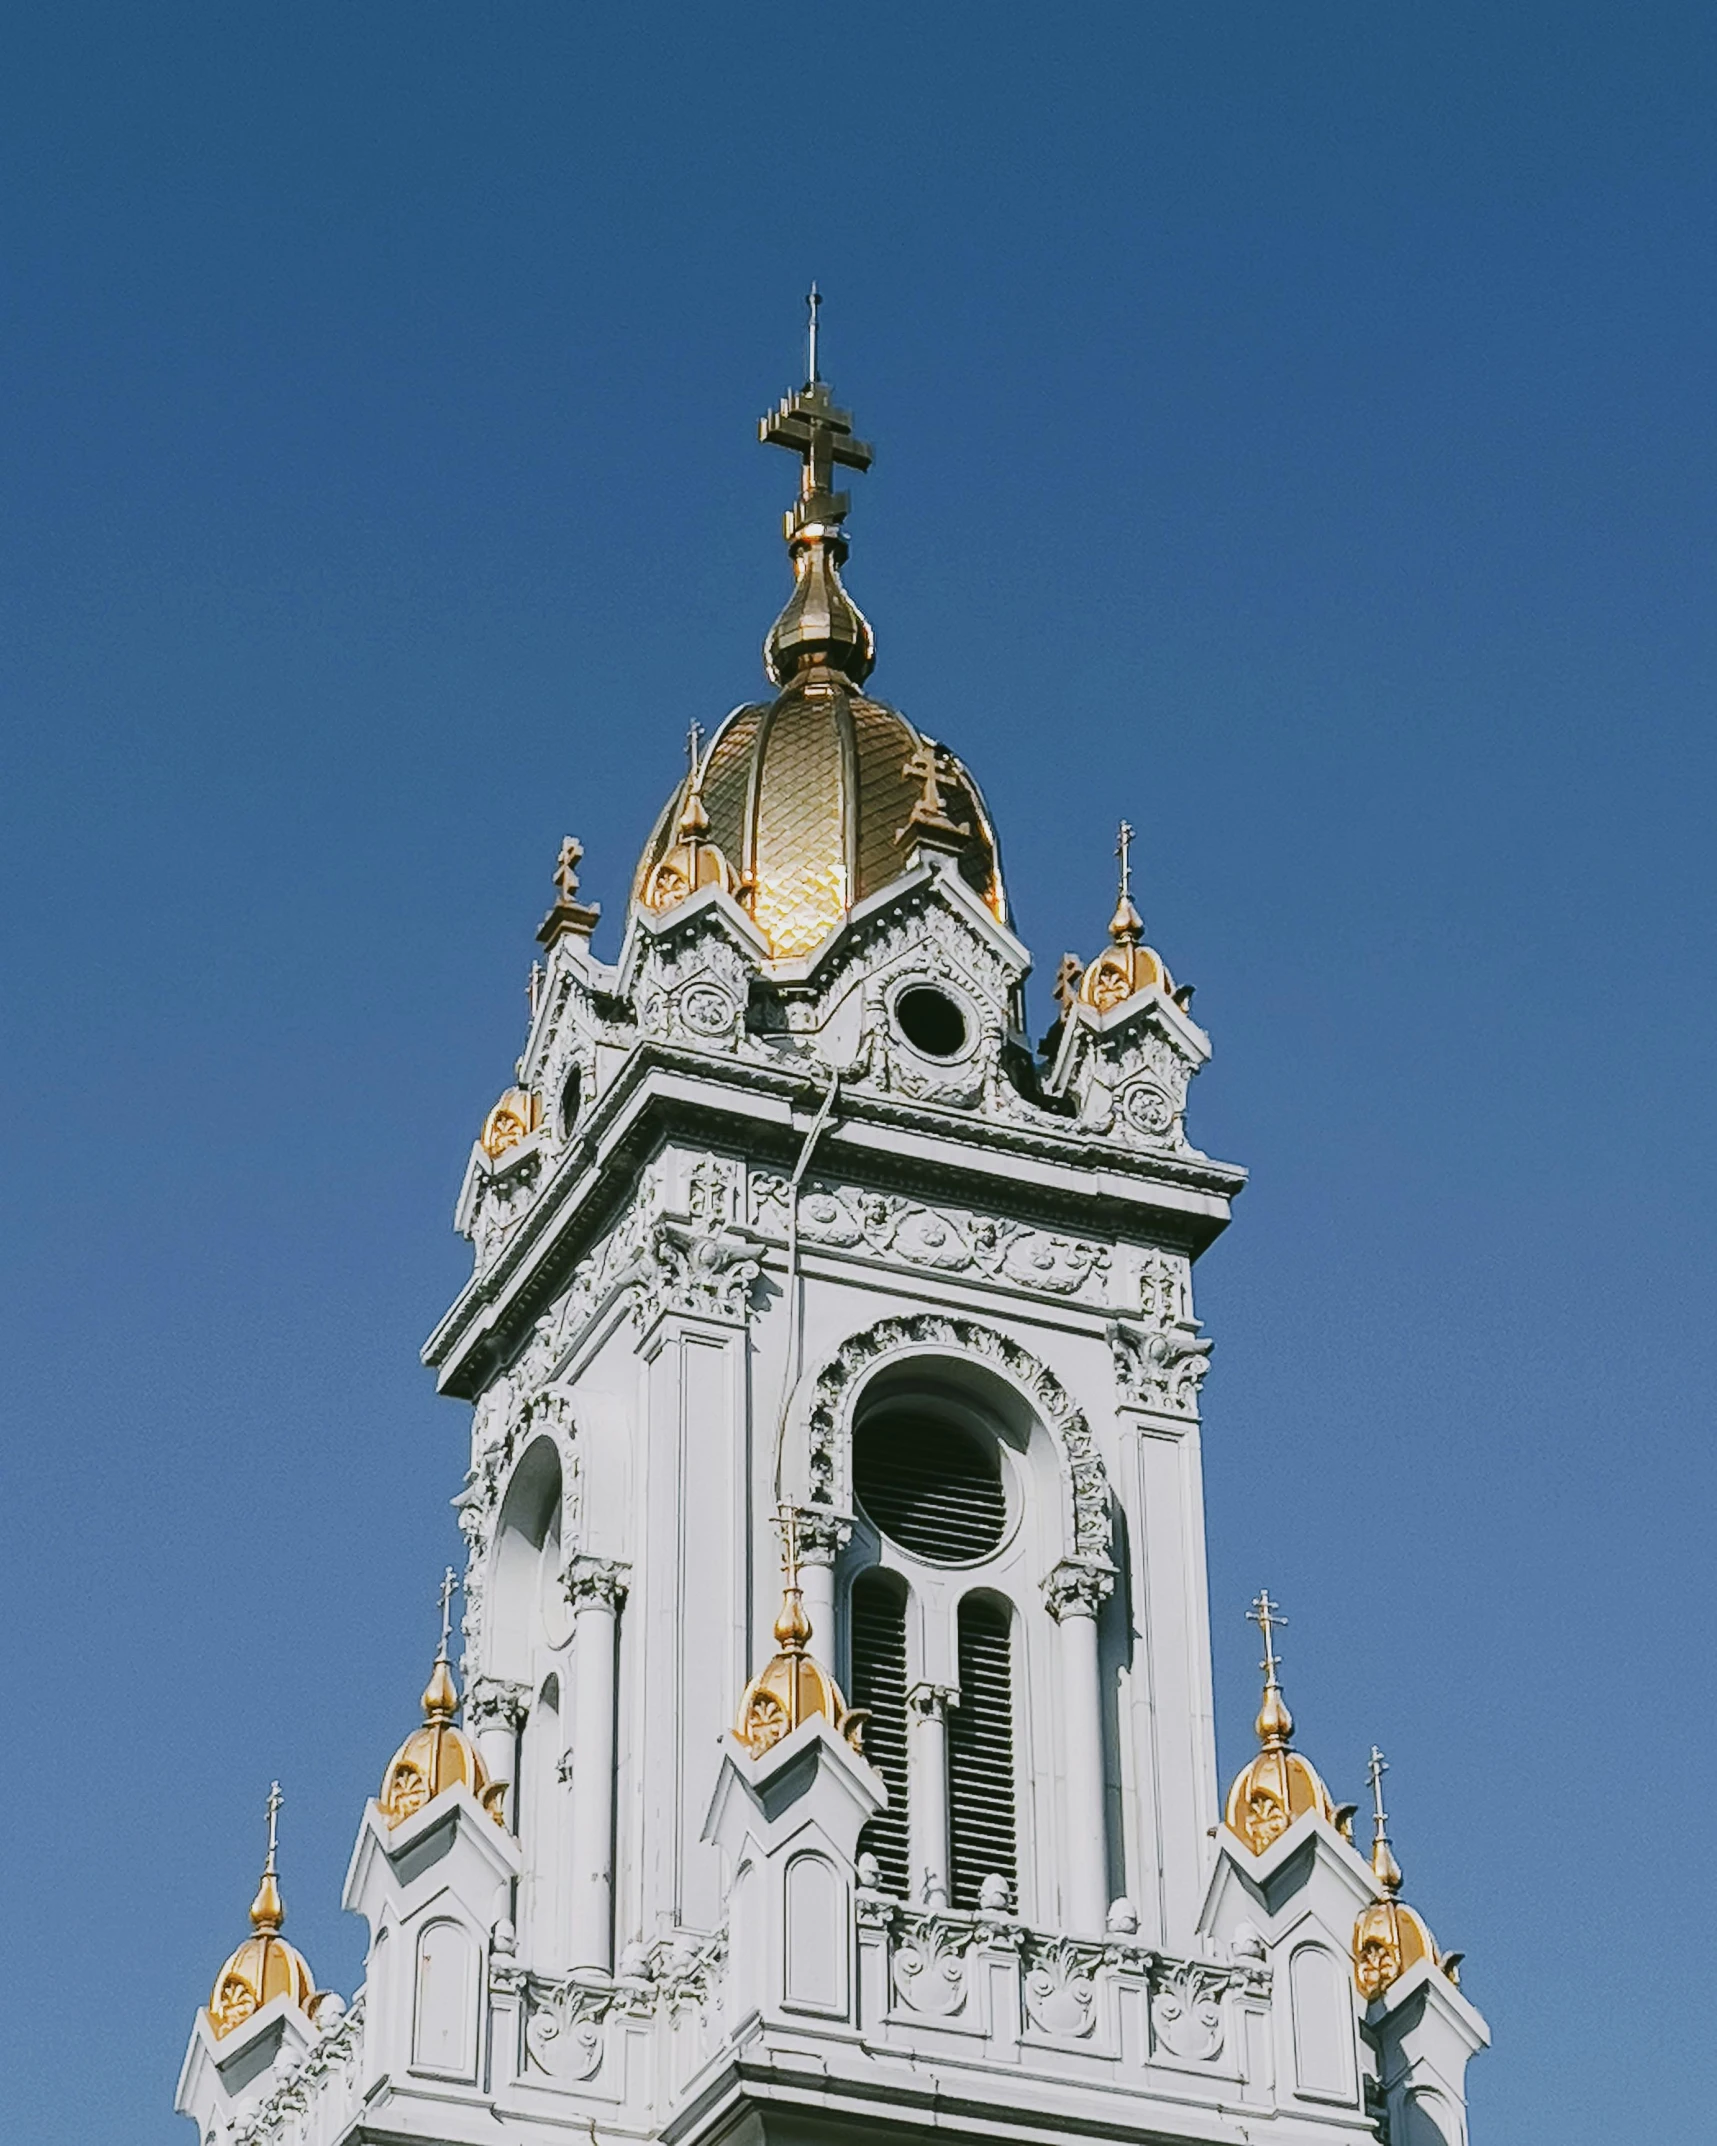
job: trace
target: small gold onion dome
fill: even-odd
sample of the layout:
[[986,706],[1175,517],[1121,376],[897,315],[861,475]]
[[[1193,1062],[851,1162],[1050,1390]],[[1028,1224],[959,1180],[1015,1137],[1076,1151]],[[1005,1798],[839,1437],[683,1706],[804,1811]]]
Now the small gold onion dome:
[[1078,1000],[1103,1013],[1123,1004],[1140,990],[1153,986],[1172,996],[1176,987],[1158,953],[1143,942],[1144,924],[1131,896],[1131,847],[1135,831],[1123,819],[1116,853],[1121,857],[1120,887],[1116,909],[1108,927],[1111,945],[1085,969],[1078,988]]
[[[1002,923],[1009,918],[996,839],[977,784],[956,757],[929,742],[900,712],[861,693],[851,679],[825,663],[808,663],[771,702],[742,705],[718,729],[695,777],[688,774],[664,808],[642,854],[633,893],[642,906],[665,912],[720,875],[737,892],[776,957],[791,960],[813,951],[853,908],[906,872],[918,831],[926,827],[926,788],[937,791],[959,874]],[[704,816],[698,877],[687,870],[686,816],[694,797]],[[926,783],[927,754],[935,782]]]
[[315,1995],[315,1980],[304,1957],[280,1935],[286,1914],[278,1887],[276,1868],[276,1821],[282,1803],[278,1783],[273,1783],[268,1804],[268,1853],[259,1888],[248,1913],[253,1933],[234,1950],[216,1976],[207,2009],[208,2022],[217,2040],[226,2037],[277,1996],[285,1995],[308,2019]]
[[541,1099],[534,1093],[519,1086],[506,1090],[486,1117],[479,1139],[479,1145],[492,1161],[497,1160],[537,1130],[542,1121]]
[[1356,1922],[1352,1941],[1356,1987],[1368,2003],[1375,2001],[1421,1959],[1427,1959],[1458,1986],[1460,1954],[1441,1954],[1426,1923],[1417,1911],[1398,1897],[1403,1877],[1388,1839],[1380,1780],[1388,1765],[1375,1745],[1370,1756],[1370,1777],[1374,1799],[1374,1840],[1371,1858],[1373,1874],[1382,1897],[1362,1910]]
[[756,1756],[763,1754],[813,1716],[820,1715],[858,1751],[862,1751],[862,1732],[869,1710],[849,1710],[835,1680],[805,1651],[812,1634],[798,1582],[796,1534],[790,1509],[783,1512],[784,1583],[782,1604],[773,1629],[778,1651],[746,1688],[735,1725],[734,1736]]
[[1259,1596],[1247,1616],[1262,1627],[1265,1643],[1265,1688],[1255,1727],[1261,1749],[1236,1777],[1229,1790],[1224,1815],[1226,1826],[1256,1855],[1261,1855],[1301,1817],[1313,1809],[1346,1834],[1347,1827],[1321,1778],[1310,1762],[1290,1746],[1294,1726],[1277,1677],[1279,1662],[1273,1646],[1273,1631],[1286,1622],[1266,1591]]
[[450,1567],[442,1586],[443,1637],[423,1699],[424,1723],[404,1741],[386,1770],[377,1801],[391,1828],[396,1827],[454,1784],[463,1783],[496,1823],[504,1827],[505,1782],[492,1783],[473,1741],[454,1721],[461,1701],[447,1656],[450,1606],[454,1577]]

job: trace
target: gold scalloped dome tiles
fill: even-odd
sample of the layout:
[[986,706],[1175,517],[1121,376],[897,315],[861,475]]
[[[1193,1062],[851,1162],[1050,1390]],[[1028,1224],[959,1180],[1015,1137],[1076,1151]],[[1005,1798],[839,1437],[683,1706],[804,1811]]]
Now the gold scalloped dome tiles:
[[798,959],[812,952],[854,907],[904,873],[921,834],[952,850],[961,876],[1003,923],[1008,914],[994,835],[976,784],[959,760],[927,741],[900,712],[867,698],[828,665],[812,664],[795,677],[772,703],[747,705],[731,714],[663,810],[641,857],[633,894],[645,907],[665,912],[717,879],[735,891],[778,959]]

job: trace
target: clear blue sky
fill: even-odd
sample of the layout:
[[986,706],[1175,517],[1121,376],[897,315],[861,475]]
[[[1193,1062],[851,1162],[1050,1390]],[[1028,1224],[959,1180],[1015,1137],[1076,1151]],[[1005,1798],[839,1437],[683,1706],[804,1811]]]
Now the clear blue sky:
[[1306,1750],[1355,1798],[1371,1740],[1387,1748],[1400,1860],[1497,2039],[1470,2074],[1477,2146],[1588,2146],[1697,2136],[1710,2121],[1705,1785],[1710,1773],[1713,615],[1717,16],[1705,5],[1244,5],[225,7],[20,9],[0,47],[0,612],[6,1596],[12,1655],[0,1939],[0,2132],[42,2146],[188,2139],[169,2103],[193,2008],[244,1925],[269,1778],[281,1776],[290,1927],[323,1978],[351,1991],[361,1950],[336,1901],[355,1825],[422,1688],[467,1414],[435,1399],[415,1350],[466,1269],[449,1217],[469,1141],[521,1044],[525,980],[558,837],[580,832],[611,950],[634,853],[679,764],[683,730],[757,691],[792,467],[754,444],[754,418],[797,377],[800,292],[823,282],[829,371],[880,454],[856,490],[851,584],[879,631],[877,688],[974,762],[997,815],[1041,1007],[1060,951],[1099,945],[1119,811],[1139,826],[1147,918],[1216,1041],[1192,1130],[1255,1179],[1204,1268],[1212,1589],[1225,1771],[1248,1747],[1258,1585],[1288,1605],[1287,1688]]

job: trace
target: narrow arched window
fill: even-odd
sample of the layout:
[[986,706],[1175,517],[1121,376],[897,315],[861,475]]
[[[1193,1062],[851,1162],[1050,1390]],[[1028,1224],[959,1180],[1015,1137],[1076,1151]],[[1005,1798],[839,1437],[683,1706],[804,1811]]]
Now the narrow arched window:
[[889,1805],[861,1833],[859,1851],[876,1856],[883,1890],[904,1897],[909,1891],[908,1747],[905,1697],[907,1684],[905,1591],[898,1581],[879,1570],[860,1574],[852,1590],[850,1614],[852,1704],[870,1712],[864,1735],[864,1754],[886,1785]]
[[949,1716],[949,1798],[952,1905],[964,1909],[977,1909],[985,1879],[997,1875],[1006,1882],[1010,1898],[1017,1906],[1017,1857],[1015,1804],[1011,1621],[1007,1608],[983,1596],[964,1599],[958,1613],[959,1703]]

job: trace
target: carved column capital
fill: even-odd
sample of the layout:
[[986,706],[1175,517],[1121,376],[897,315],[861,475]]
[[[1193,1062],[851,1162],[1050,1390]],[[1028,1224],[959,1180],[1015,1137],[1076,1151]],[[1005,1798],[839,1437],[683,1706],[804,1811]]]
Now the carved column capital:
[[1102,1604],[1113,1593],[1115,1578],[1113,1569],[1105,1565],[1069,1559],[1059,1562],[1042,1581],[1045,1606],[1058,1622],[1070,1617],[1096,1617]]
[[801,1565],[832,1566],[851,1540],[853,1525],[851,1519],[827,1506],[800,1506],[793,1509],[796,1544]]
[[947,1712],[960,1704],[960,1693],[957,1687],[944,1686],[922,1681],[913,1685],[905,1694],[905,1703],[910,1713],[921,1720],[945,1721]]
[[521,1730],[529,1713],[532,1694],[529,1686],[510,1680],[484,1675],[473,1680],[466,1694],[464,1710],[467,1725],[474,1730],[500,1725],[514,1732]]
[[575,1611],[599,1605],[617,1613],[626,1599],[630,1569],[628,1564],[579,1554],[569,1562],[563,1575],[563,1587]]

